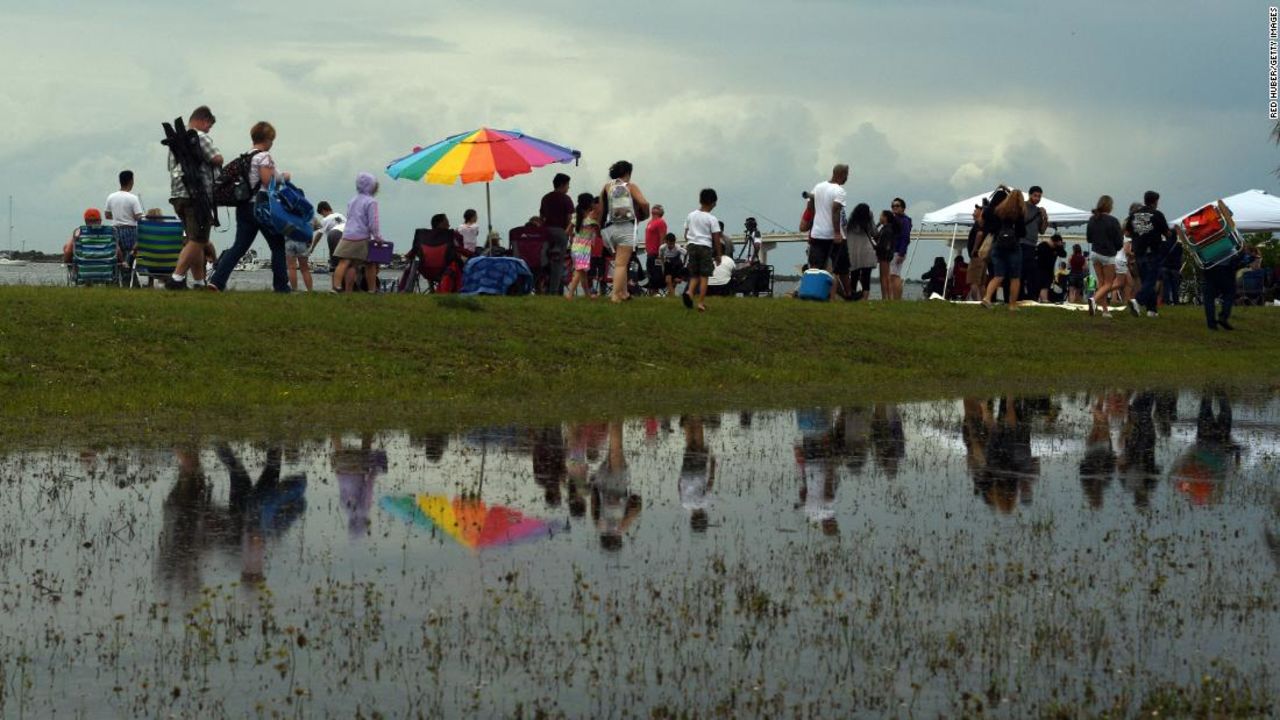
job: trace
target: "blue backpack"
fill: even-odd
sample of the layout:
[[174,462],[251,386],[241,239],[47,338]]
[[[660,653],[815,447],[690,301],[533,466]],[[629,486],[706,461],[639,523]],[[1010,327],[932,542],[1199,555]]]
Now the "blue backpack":
[[260,225],[275,231],[289,241],[310,243],[313,235],[312,224],[314,209],[301,190],[288,181],[281,182],[274,175],[268,187],[259,192],[254,207],[254,217]]

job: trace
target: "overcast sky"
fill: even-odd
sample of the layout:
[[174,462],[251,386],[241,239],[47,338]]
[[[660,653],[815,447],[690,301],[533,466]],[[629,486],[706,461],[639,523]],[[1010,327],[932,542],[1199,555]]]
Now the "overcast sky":
[[[1149,188],[1160,190],[1171,215],[1193,204],[1253,187],[1275,192],[1280,150],[1268,141],[1267,4],[1252,1],[1068,2],[773,0],[758,3],[652,0],[627,4],[546,0],[538,2],[220,2],[50,0],[22,5],[6,0],[0,13],[0,118],[0,196],[14,196],[16,244],[50,251],[61,245],[86,207],[101,206],[120,169],[132,168],[145,205],[167,207],[168,184],[160,123],[208,103],[218,117],[213,139],[228,157],[249,148],[248,128],[267,119],[279,130],[274,156],[311,198],[344,207],[360,169],[383,177],[382,216],[388,237],[402,242],[434,212],[446,211],[456,223],[467,206],[483,209],[484,185],[443,187],[388,180],[385,165],[417,146],[478,126],[514,128],[582,150],[582,166],[570,169],[574,192],[599,189],[611,161],[629,158],[636,166],[634,181],[679,224],[705,185],[720,191],[719,214],[733,232],[753,213],[765,231],[799,224],[800,192],[826,177],[833,162],[851,163],[850,199],[881,207],[900,194],[915,217],[996,184],[1043,185],[1049,198],[1087,209],[1104,192],[1123,206]],[[504,231],[534,213],[558,166],[493,184],[494,225]]]

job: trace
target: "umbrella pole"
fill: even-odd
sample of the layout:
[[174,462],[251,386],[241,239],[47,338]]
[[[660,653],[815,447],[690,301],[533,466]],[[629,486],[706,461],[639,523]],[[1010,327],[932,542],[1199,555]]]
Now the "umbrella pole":
[[488,239],[492,234],[493,230],[491,210],[490,191],[490,182],[486,182],[485,189],[486,187],[486,215],[488,226],[488,233],[486,236],[486,244],[488,243]]
[[953,265],[955,253],[955,244],[958,228],[958,224],[953,224],[953,234],[950,242],[947,263],[947,274],[944,280],[943,293],[943,299],[946,300],[947,296],[947,291],[953,271]]

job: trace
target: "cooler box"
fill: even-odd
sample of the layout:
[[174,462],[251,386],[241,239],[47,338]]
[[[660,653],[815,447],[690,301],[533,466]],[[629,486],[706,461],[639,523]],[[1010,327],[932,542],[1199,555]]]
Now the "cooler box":
[[798,298],[807,300],[824,301],[829,300],[832,287],[834,283],[834,277],[826,270],[811,269],[804,272],[800,281],[797,293]]
[[381,265],[387,265],[391,263],[394,249],[394,244],[389,241],[382,241],[370,239],[367,257],[367,262]]

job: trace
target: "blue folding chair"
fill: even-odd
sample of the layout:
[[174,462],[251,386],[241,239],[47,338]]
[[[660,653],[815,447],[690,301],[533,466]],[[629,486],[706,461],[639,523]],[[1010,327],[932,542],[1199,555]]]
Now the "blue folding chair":
[[116,245],[112,228],[100,225],[95,226],[85,225],[80,228],[73,250],[73,267],[72,282],[78,286],[110,284],[117,282]]
[[137,245],[130,286],[140,282],[143,277],[163,282],[173,274],[183,245],[183,229],[180,221],[174,217],[148,217],[139,221]]

